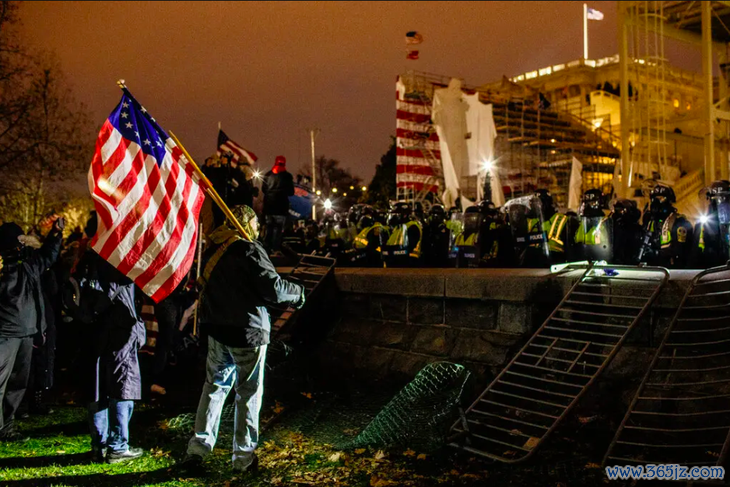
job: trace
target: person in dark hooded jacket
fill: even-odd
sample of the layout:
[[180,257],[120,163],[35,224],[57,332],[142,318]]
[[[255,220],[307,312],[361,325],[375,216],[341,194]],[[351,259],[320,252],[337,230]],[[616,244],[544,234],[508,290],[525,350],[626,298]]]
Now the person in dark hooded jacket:
[[42,274],[57,260],[60,250],[65,220],[59,217],[53,221],[51,230],[41,249],[25,253],[20,238],[24,233],[16,223],[6,223],[0,226],[0,252],[4,265],[0,280],[0,440],[10,441],[20,439],[20,435],[13,428],[14,416],[25,394],[29,377],[34,336],[42,340],[45,332],[44,325],[45,303],[42,295],[40,282]]
[[264,177],[262,189],[264,196],[263,212],[266,218],[265,243],[267,250],[271,252],[279,250],[281,246],[283,233],[290,206],[289,197],[294,195],[295,191],[293,177],[286,169],[286,160],[284,156],[277,156],[273,168]]
[[195,419],[195,433],[188,443],[187,455],[183,463],[186,469],[195,469],[213,449],[216,443],[221,412],[228,393],[235,387],[235,429],[233,439],[233,466],[235,470],[245,471],[256,467],[255,451],[259,433],[258,422],[263,393],[263,378],[267,346],[269,342],[271,326],[266,304],[289,304],[300,308],[304,303],[304,290],[302,286],[285,281],[277,273],[264,248],[256,239],[258,235],[258,220],[253,210],[246,206],[236,206],[230,210],[252,240],[244,240],[230,222],[219,227],[210,235],[211,247],[204,252],[202,277],[204,285],[200,300],[200,314],[201,330],[208,335],[207,374]]
[[134,407],[134,400],[141,400],[142,384],[138,356],[138,350],[145,344],[145,326],[135,306],[135,286],[133,282],[92,250],[88,250],[78,264],[76,270],[81,290],[79,316],[83,316],[84,330],[81,335],[86,341],[83,349],[81,383],[83,388],[82,395],[87,404],[91,434],[92,459],[98,462],[117,463],[134,459],[143,455],[143,449],[129,447],[129,423]]

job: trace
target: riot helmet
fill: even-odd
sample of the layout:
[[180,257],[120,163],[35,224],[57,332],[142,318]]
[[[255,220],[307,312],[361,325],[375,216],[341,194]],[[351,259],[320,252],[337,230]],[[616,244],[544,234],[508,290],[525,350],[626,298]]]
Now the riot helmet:
[[444,208],[441,204],[436,204],[431,207],[429,214],[428,219],[429,224],[433,225],[437,225],[441,224],[445,221],[446,217],[446,213]]
[[674,211],[673,205],[676,201],[676,197],[672,188],[664,185],[658,184],[650,191],[650,211],[653,216],[661,218],[665,218]]
[[639,223],[641,214],[635,201],[630,199],[618,199],[613,206],[613,218],[618,225],[623,226]]
[[582,199],[582,203],[579,212],[581,216],[590,218],[595,217],[599,217],[604,215],[603,211],[605,207],[605,203],[604,196],[600,189],[590,189],[585,192]]
[[534,194],[539,198],[543,219],[546,221],[550,219],[557,211],[554,205],[553,197],[550,192],[546,189],[537,189]]
[[362,216],[358,222],[357,227],[358,230],[361,231],[374,225],[374,220],[372,216],[366,214]]
[[724,180],[720,180],[712,183],[706,192],[706,197],[709,202],[709,216],[716,215],[717,221],[721,224],[730,224],[730,181]]

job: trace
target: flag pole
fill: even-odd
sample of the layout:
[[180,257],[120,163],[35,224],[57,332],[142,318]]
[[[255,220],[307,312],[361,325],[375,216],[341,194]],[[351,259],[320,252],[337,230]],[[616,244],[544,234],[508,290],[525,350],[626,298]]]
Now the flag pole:
[[213,200],[225,214],[228,219],[245,239],[251,241],[253,240],[246,232],[242,225],[235,217],[227,205],[218,194],[212,184],[200,169],[198,165],[194,161],[175,134],[171,131],[168,132],[170,136],[181,150],[195,172],[200,178],[205,191]]
[[584,42],[583,49],[583,56],[584,60],[588,60],[588,34],[587,9],[587,5],[585,2],[583,5],[583,38]]

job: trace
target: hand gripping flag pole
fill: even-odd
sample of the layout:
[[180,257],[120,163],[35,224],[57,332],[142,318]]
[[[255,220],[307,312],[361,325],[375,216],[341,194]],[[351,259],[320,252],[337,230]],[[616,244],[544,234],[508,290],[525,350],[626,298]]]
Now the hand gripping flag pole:
[[[253,240],[247,233],[241,224],[235,217],[227,205],[219,195],[211,183],[174,133],[169,130],[169,135],[180,149],[190,164],[194,171],[199,177],[204,190],[219,207],[241,235],[245,239],[249,241]],[[124,79],[121,79],[116,82],[122,90],[128,92]]]

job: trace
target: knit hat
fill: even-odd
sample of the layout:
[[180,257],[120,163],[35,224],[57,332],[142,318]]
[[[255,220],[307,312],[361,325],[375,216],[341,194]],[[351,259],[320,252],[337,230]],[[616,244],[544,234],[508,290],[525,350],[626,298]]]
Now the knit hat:
[[[258,239],[258,231],[254,232],[251,223],[258,218],[254,210],[248,206],[244,205],[238,205],[231,208],[232,213],[244,229],[249,237],[253,239]],[[231,229],[235,229],[234,223],[227,219],[224,225]]]
[[24,233],[21,227],[15,223],[10,222],[0,225],[0,253],[4,253],[12,250],[22,245],[19,239]]

